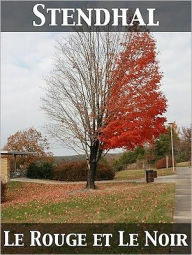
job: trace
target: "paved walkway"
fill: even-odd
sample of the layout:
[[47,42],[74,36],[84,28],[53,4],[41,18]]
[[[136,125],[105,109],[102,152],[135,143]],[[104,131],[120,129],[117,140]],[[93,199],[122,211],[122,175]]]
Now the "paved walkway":
[[[11,181],[26,182],[42,184],[60,184],[64,185],[75,184],[86,184],[86,181],[73,181],[75,182],[69,181],[63,181],[51,180],[35,179],[31,179],[24,177],[20,178],[17,178],[11,179]],[[128,180],[108,180],[96,181],[96,183],[123,183],[127,182],[128,183],[133,182],[137,182],[141,183],[146,181],[145,180],[143,177],[142,179]]]
[[[11,179],[11,181],[26,182],[42,184],[60,184],[64,185],[75,184],[86,184],[86,182],[84,181],[73,181],[75,182],[69,181],[59,181],[55,180],[37,179],[32,179],[24,177],[19,177],[21,178],[17,178]],[[125,180],[106,180],[96,181],[96,183],[131,183],[135,182],[140,183],[145,183],[146,181],[146,179],[144,178],[139,178],[141,179]],[[176,181],[176,175],[171,175],[167,176],[161,176],[156,179],[155,180],[156,183],[168,183],[172,182],[175,183]]]
[[[24,177],[20,177],[22,178],[17,178],[11,179],[12,181],[27,182],[43,184],[61,184],[65,185],[72,184],[84,184],[87,182],[83,181],[77,181],[79,182],[73,181],[75,182],[69,181],[70,182],[64,181],[49,180],[41,179],[31,179]],[[129,183],[134,182],[141,183],[146,182],[146,179],[144,178],[139,178],[141,179],[125,180],[110,180],[96,181],[96,183],[125,183],[125,182]],[[175,183],[177,179],[177,175],[171,175],[167,176],[161,176],[156,179],[155,180],[156,183],[168,183],[172,182]]]
[[[191,223],[191,218],[192,220],[191,213],[191,175],[192,177],[191,171],[191,167],[181,167],[176,169],[176,177],[175,181],[176,185],[175,201],[174,218],[173,216],[175,224],[176,223]],[[189,238],[189,243],[190,245],[191,234],[191,227],[188,225],[182,225],[178,224],[180,225],[174,225],[174,230],[172,230],[176,233],[186,233]],[[171,252],[171,254],[191,254],[191,246],[189,245],[188,247],[172,247]]]
[[175,201],[174,218],[174,222],[177,223],[191,223],[191,175],[192,177],[191,171],[192,169],[189,167],[177,167],[176,170],[176,175],[173,175],[164,177],[160,177],[156,179],[155,178],[155,182],[161,183],[174,182],[176,185]]
[[191,175],[192,177],[191,171],[192,169],[189,167],[185,167],[181,168],[177,168],[176,173],[177,171],[176,186],[175,201],[174,220],[177,223],[191,223]]

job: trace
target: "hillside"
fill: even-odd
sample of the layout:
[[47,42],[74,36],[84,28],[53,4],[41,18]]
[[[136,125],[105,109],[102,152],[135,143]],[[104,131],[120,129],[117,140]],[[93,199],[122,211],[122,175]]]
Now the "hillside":
[[[83,160],[87,159],[85,157],[85,155],[81,154],[83,155],[79,155],[63,156],[55,156],[54,159],[56,163],[59,163],[63,161],[74,161]],[[108,162],[111,162],[118,159],[122,154],[122,153],[110,153],[106,155],[105,158]]]
[[84,160],[85,159],[85,155],[73,155],[69,156],[54,156],[54,159],[56,163],[59,163],[63,161],[73,161]]

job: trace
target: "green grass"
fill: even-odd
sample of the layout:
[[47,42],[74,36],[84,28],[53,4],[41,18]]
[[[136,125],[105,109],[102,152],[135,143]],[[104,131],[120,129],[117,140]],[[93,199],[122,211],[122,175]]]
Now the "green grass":
[[7,188],[13,190],[11,191],[16,190],[22,187],[23,183],[22,182],[14,181],[10,181],[9,183],[8,181]]
[[[115,179],[118,180],[132,180],[136,179],[145,178],[145,170],[141,169],[137,170],[125,170],[117,172],[116,171]],[[174,172],[173,172],[172,168],[167,168],[169,169],[163,168],[165,169],[156,169],[158,170],[154,169],[157,171],[157,176],[161,176],[172,175],[176,173]]]
[[[116,184],[111,185],[106,189],[87,192],[82,192],[79,194],[73,194],[61,201],[48,201],[40,202],[36,200],[30,202],[11,205],[3,206],[2,211],[2,222],[48,222],[69,223],[73,222],[80,223],[116,223],[125,222],[129,223],[140,222],[154,223],[165,222],[167,223],[172,222],[174,196],[175,188],[174,184],[154,184],[156,183],[148,184],[129,184],[124,183],[116,185]],[[16,184],[10,184],[11,188],[14,189]]]
[[189,167],[190,165],[190,161],[188,161],[184,162],[176,163],[176,167]]

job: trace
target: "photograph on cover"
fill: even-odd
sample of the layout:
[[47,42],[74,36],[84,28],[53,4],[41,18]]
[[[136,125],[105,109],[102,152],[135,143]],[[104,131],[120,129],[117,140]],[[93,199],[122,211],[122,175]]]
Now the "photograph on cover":
[[[63,226],[67,223],[71,224],[88,224],[89,228],[101,223],[107,228],[112,224],[143,224],[145,228],[150,226],[153,230],[176,223],[181,224],[191,224],[191,122],[190,116],[191,92],[191,31],[184,31],[156,31],[144,30],[137,27],[138,23],[142,21],[141,13],[132,13],[132,22],[136,21],[136,27],[131,31],[87,31],[66,32],[56,31],[36,32],[2,31],[1,36],[1,222],[4,227],[18,222],[18,232],[26,231],[24,223],[30,223],[34,230],[36,225],[44,232],[42,223],[54,230],[55,226]],[[178,245],[169,239],[169,245],[166,237],[160,241],[159,255],[172,253],[170,246]],[[36,12],[38,18],[33,24],[40,26],[43,16]],[[51,24],[56,26],[54,18],[57,12],[52,12]],[[23,247],[21,253],[27,254],[31,248]],[[69,246],[79,242],[68,238]],[[158,21],[149,19],[152,25],[157,25]],[[90,20],[80,13],[81,17],[88,23]],[[48,237],[41,244],[47,247]],[[181,246],[186,244],[186,240],[181,238]],[[56,249],[49,253],[62,253]],[[156,252],[147,248],[149,253]],[[72,225],[70,231],[76,231]],[[180,246],[180,253],[185,253]],[[57,234],[62,230],[57,229]]]

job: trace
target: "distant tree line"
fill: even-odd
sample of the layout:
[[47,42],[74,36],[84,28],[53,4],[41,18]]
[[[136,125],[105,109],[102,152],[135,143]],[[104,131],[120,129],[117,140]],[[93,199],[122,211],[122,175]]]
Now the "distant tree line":
[[[168,125],[166,132],[162,134],[157,138],[153,144],[147,144],[141,147],[137,147],[133,150],[125,151],[118,160],[115,160],[113,164],[116,171],[124,170],[131,164],[138,162],[143,162],[145,166],[148,165],[153,165],[159,160],[166,157],[166,156],[171,157],[171,131]],[[174,122],[173,127],[173,135],[174,153],[174,157],[176,162],[181,162],[190,161],[191,157],[191,127],[182,127],[180,130]]]

